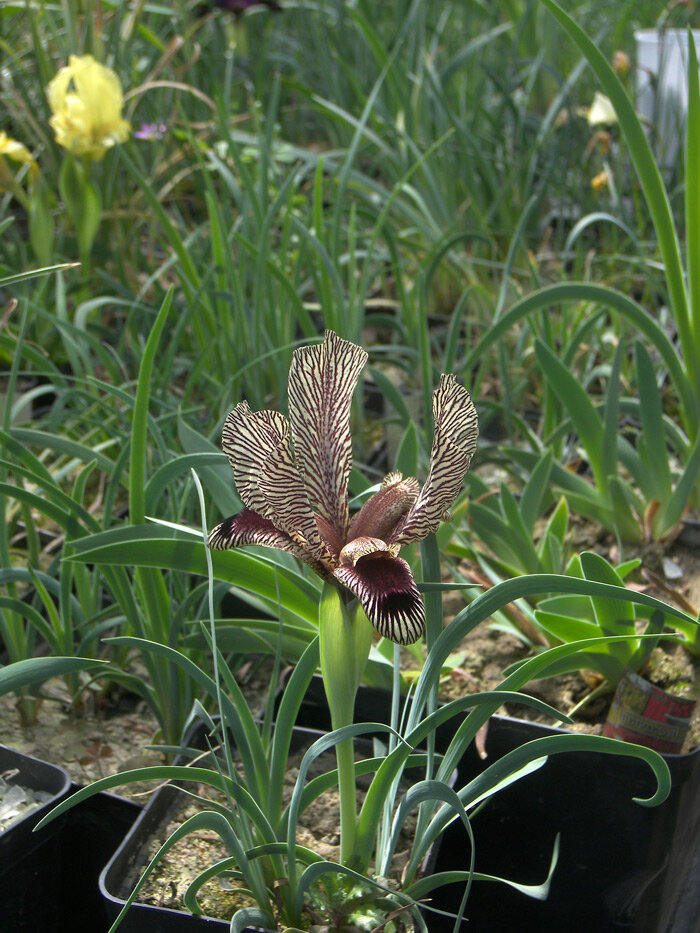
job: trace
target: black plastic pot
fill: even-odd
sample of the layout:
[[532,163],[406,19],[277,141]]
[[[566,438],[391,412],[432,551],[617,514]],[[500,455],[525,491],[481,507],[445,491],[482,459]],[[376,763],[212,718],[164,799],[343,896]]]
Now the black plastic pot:
[[[650,797],[656,785],[647,765],[633,758],[576,751],[553,755],[542,768],[499,792],[471,819],[476,845],[476,870],[526,884],[539,884],[546,878],[556,834],[560,834],[560,854],[547,901],[537,901],[500,883],[474,882],[462,929],[490,933],[541,933],[545,931],[632,931],[636,933],[698,933],[700,929],[700,748],[683,755],[664,755],[672,776],[672,790],[666,802],[652,809],[633,803],[632,797]],[[490,719],[485,747],[488,757],[483,761],[472,744],[458,766],[458,786],[462,786],[500,757],[528,741],[565,730],[495,715]],[[445,832],[437,857],[436,872],[468,867],[469,841],[460,823]],[[361,687],[355,716],[377,721],[387,714],[388,699],[384,692]],[[300,721],[318,717],[325,706],[322,682],[317,678],[306,697]],[[457,911],[463,891],[461,884],[433,891],[432,905],[442,910]],[[432,914],[427,920],[431,933],[451,933],[454,925]],[[454,726],[437,731],[438,749],[443,748]]]
[[[44,814],[56,803],[66,795],[70,787],[70,779],[65,770],[0,745],[0,773],[17,772],[10,782],[35,791],[43,791],[52,795],[48,800],[0,833],[0,915],[3,927],[9,930],[38,929],[30,926],[36,920],[40,923],[44,912],[48,915],[57,892],[57,882],[51,873],[44,880],[41,869],[44,857],[57,854],[59,850],[58,827],[50,827],[44,832],[33,834],[33,829]],[[45,906],[37,905],[38,898],[31,893],[41,891],[45,882],[48,888]],[[44,901],[43,893],[40,900]]]
[[[561,834],[559,859],[547,901],[537,901],[503,885],[484,882],[474,884],[467,909],[469,928],[496,933],[512,930],[515,917],[518,931],[582,929],[644,933],[692,933],[700,928],[700,878],[690,870],[700,846],[700,750],[688,755],[665,755],[673,779],[670,797],[658,807],[646,808],[632,802],[632,797],[649,797],[655,786],[648,767],[638,760],[601,754],[572,752],[551,756],[544,767],[495,795],[471,821],[476,841],[476,870],[524,883],[537,884],[545,878],[556,834]],[[483,762],[472,747],[459,765],[460,782],[468,780],[497,758],[530,740],[562,731],[523,721],[492,717],[485,746],[489,757]],[[468,850],[468,840],[457,826],[446,832],[436,868],[439,872],[456,852]],[[435,898],[436,906],[452,909],[458,905],[462,890],[443,889]]]
[[[182,793],[172,786],[166,785],[154,793],[125,836],[112,851],[99,878],[99,886],[105,909],[112,923],[126,902],[126,889],[134,884],[139,875],[134,866],[145,865],[145,855],[151,839],[168,823],[183,798]],[[120,933],[193,933],[229,929],[230,924],[224,921],[163,907],[135,902],[129,909],[119,928]]]
[[[124,905],[127,892],[139,877],[136,867],[145,865],[145,854],[153,837],[170,821],[175,810],[182,801],[182,795],[175,787],[167,785],[157,791],[143,810],[100,876],[100,888],[111,919],[115,918]],[[203,916],[195,916],[183,911],[137,902],[131,905],[119,928],[121,933],[203,933],[230,929],[230,922]],[[310,727],[317,713],[325,720],[323,708],[317,710],[314,704],[308,704],[303,715],[304,725],[294,729],[292,750],[308,746],[327,731],[325,724],[322,730]],[[195,748],[204,746],[204,732],[201,730],[188,738],[187,744]],[[432,871],[438,851],[437,845],[428,854],[427,859]],[[256,927],[247,927],[245,933],[276,933]]]
[[39,929],[58,933],[74,933],[79,930],[100,933],[107,929],[107,916],[99,889],[98,878],[101,868],[139,812],[139,806],[110,794],[99,794],[67,812],[36,834],[33,827],[55,804],[77,788],[63,769],[0,746],[0,773],[17,768],[20,772],[15,780],[24,786],[45,790],[52,794],[51,799],[0,834],[0,929],[5,933],[36,933]]

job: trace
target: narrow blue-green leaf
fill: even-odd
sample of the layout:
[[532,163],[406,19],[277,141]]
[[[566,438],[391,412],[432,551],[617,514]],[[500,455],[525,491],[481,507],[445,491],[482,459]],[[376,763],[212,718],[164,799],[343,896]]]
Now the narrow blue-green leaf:
[[[76,553],[68,559],[88,563],[111,565],[153,567],[207,575],[206,559],[203,541],[196,536],[186,536],[180,532],[157,525],[124,526],[86,537],[73,543]],[[319,589],[299,573],[285,566],[238,549],[226,551],[213,551],[212,558],[216,577],[256,594],[277,605],[279,588],[279,598],[284,606],[304,619],[316,620],[318,612]]]
[[[440,872],[426,876],[416,882],[407,890],[407,894],[418,900],[424,900],[429,893],[437,888],[447,884],[468,884],[470,880],[487,881],[493,881],[505,884],[525,895],[543,901],[548,898],[552,878],[558,861],[559,851],[559,834],[555,839],[549,870],[545,881],[539,885],[528,885],[515,882],[509,879],[490,875],[479,872],[453,871]],[[424,909],[431,910],[429,901]]]
[[660,503],[665,502],[671,493],[671,477],[666,446],[662,404],[655,371],[650,356],[643,343],[637,339],[635,343],[635,366],[646,457],[645,465],[649,473],[653,490],[653,498]]
[[107,667],[107,662],[93,659],[70,657],[39,657],[20,660],[0,668],[0,694],[16,691],[29,686],[43,683],[53,678],[83,671],[96,670],[102,667]]
[[[96,460],[98,468],[111,475],[115,467],[114,461],[110,460],[104,453],[79,443],[66,436],[54,434],[32,428],[13,427],[10,432],[11,436],[25,444],[35,446],[42,450],[51,450],[57,453],[67,455],[85,463]],[[114,440],[103,446],[103,450],[108,446],[116,446],[118,441]]]
[[129,507],[132,524],[139,524],[145,521],[146,454],[147,444],[147,417],[153,368],[160,338],[164,328],[172,303],[173,293],[172,288],[164,299],[144,349],[140,367],[132,423],[129,489]]
[[[598,596],[591,599],[597,622],[604,634],[615,635],[633,634],[634,629],[635,612],[632,597],[628,601],[610,600]],[[605,558],[595,552],[587,551],[580,555],[582,568],[586,579],[606,583],[624,588],[624,582],[617,572]],[[630,598],[635,594],[630,593]]]
[[118,636],[105,640],[111,643],[138,648],[142,652],[166,658],[175,664],[204,691],[213,699],[219,699],[222,704],[221,715],[233,734],[250,786],[255,786],[255,776],[265,772],[265,754],[257,727],[247,704],[239,691],[237,695],[220,693],[216,687],[216,682],[189,658],[167,645],[131,636]]
[[697,480],[700,473],[700,433],[695,442],[691,455],[687,461],[680,478],[668,499],[662,503],[653,520],[653,528],[654,538],[658,540],[675,526],[681,519],[688,505]]
[[616,349],[612,368],[609,377],[602,420],[603,427],[601,463],[601,474],[607,478],[614,475],[618,472],[617,457],[619,426],[619,408],[620,374],[622,355],[624,343],[620,340]]
[[605,494],[607,489],[607,477],[603,472],[603,424],[585,389],[566,366],[562,364],[545,344],[538,340],[534,346],[538,362],[558,397],[569,413],[594,474],[598,488]]
[[676,348],[657,321],[640,305],[624,294],[608,287],[589,283],[577,282],[545,286],[517,302],[497,321],[487,328],[483,336],[468,354],[463,366],[463,371],[468,372],[483,360],[492,346],[511,330],[514,324],[534,311],[550,307],[554,304],[573,302],[591,302],[615,311],[631,322],[638,331],[646,337],[659,353],[680,398],[684,424],[687,430],[691,429],[694,437],[700,417],[700,404],[696,396],[693,383],[684,368]]
[[520,506],[520,512],[523,524],[529,536],[533,537],[535,523],[542,513],[543,500],[547,491],[553,460],[553,451],[549,448],[544,454],[527,481],[521,497]]
[[595,637],[601,634],[599,627],[593,622],[556,613],[535,609],[535,617],[542,628],[559,641],[563,643]]

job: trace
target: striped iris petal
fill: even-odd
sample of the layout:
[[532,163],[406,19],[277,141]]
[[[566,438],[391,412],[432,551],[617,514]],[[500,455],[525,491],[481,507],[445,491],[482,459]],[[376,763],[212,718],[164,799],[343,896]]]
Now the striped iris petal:
[[222,430],[222,449],[228,458],[233,470],[236,488],[240,497],[248,508],[268,518],[269,509],[259,488],[259,479],[261,470],[267,459],[275,449],[289,437],[289,426],[286,418],[280,413],[273,411],[252,412],[247,402],[243,401],[238,404],[235,409],[228,414]]
[[237,491],[248,508],[270,520],[290,537],[302,540],[316,556],[322,552],[322,544],[304,486],[293,459],[290,447],[289,423],[283,415],[274,411],[252,412],[247,402],[241,402],[226,418],[222,434],[222,448],[232,465]]
[[425,624],[424,603],[416,585],[410,568],[406,561],[385,551],[378,551],[359,558],[355,564],[341,565],[334,573],[335,577],[357,597],[367,617],[374,627],[382,636],[402,645],[412,644],[421,637]]
[[275,527],[273,523],[249,509],[244,508],[239,514],[229,517],[217,525],[209,534],[207,543],[210,548],[216,550],[223,550],[248,545],[258,545],[296,551],[300,550],[289,536]]
[[241,512],[222,521],[210,532],[207,541],[208,547],[214,550],[224,550],[249,545],[254,545],[275,548],[289,553],[311,565],[320,576],[328,579],[330,575],[319,561],[315,560],[309,551],[296,543],[293,539],[274,525],[271,521],[245,507]]
[[259,489],[270,511],[270,515],[275,524],[296,540],[300,540],[316,556],[320,555],[324,549],[313,512],[310,506],[305,487],[297,469],[288,442],[279,446],[269,454],[260,472]]
[[416,500],[405,518],[388,538],[388,542],[402,545],[414,541],[421,540],[436,530],[459,493],[475,449],[478,435],[478,423],[476,410],[466,389],[457,382],[455,376],[443,374],[433,396],[434,436],[427,479]]
[[296,461],[302,475],[312,506],[343,538],[347,534],[348,523],[347,488],[352,462],[352,453],[349,423],[352,396],[360,374],[367,360],[367,354],[364,349],[340,338],[331,331],[326,331],[324,342],[319,345],[297,349],[294,353],[289,376],[288,405]]
[[350,527],[349,539],[366,535],[385,539],[392,532],[417,499],[421,487],[414,478],[403,478],[401,472],[392,472],[384,478],[381,488],[370,497],[353,519]]

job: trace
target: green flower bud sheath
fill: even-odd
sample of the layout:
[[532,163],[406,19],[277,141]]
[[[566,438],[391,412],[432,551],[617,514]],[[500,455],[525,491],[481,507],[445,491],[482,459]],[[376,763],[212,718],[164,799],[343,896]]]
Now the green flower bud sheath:
[[[355,696],[371,649],[373,628],[359,604],[355,601],[349,605],[344,603],[340,590],[333,584],[325,583],[319,607],[319,624],[321,669],[330,712],[333,731],[353,724]],[[342,864],[354,867],[357,812],[353,738],[349,738],[335,745],[338,773],[338,783],[340,806],[340,859]]]

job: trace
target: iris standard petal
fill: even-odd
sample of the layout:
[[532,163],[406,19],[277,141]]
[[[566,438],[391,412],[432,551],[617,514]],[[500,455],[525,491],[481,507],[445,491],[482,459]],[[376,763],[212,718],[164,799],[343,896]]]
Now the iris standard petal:
[[319,345],[298,349],[294,352],[289,377],[288,404],[295,458],[308,493],[312,508],[330,523],[342,539],[346,537],[348,524],[347,486],[352,463],[352,453],[349,423],[352,396],[360,374],[367,360],[367,354],[364,349],[340,338],[332,332],[326,331],[324,342]]
[[418,482],[413,478],[404,478],[400,472],[392,472],[383,479],[382,487],[367,500],[351,522],[348,539],[364,536],[369,536],[386,540],[417,499],[420,489]]
[[414,504],[394,533],[387,538],[388,542],[402,545],[414,541],[421,540],[436,530],[459,493],[475,449],[478,436],[478,422],[476,410],[468,392],[457,381],[454,375],[443,375],[433,397],[434,435],[428,477]]
[[410,568],[406,561],[385,551],[376,551],[358,559],[356,563],[343,565],[334,571],[334,576],[357,597],[367,617],[378,632],[384,637],[402,645],[411,644],[421,638],[425,625],[425,611],[422,597],[418,590]]
[[231,464],[238,493],[247,507],[270,521],[302,546],[306,546],[315,557],[321,554],[323,547],[303,483],[294,463],[289,442],[289,424],[283,415],[274,411],[252,412],[247,402],[242,402],[227,416],[222,433],[222,448]]
[[222,431],[222,449],[232,466],[237,492],[247,507],[267,517],[267,505],[259,489],[260,474],[268,456],[282,443],[289,438],[289,425],[283,415],[274,411],[262,411],[253,413],[247,402],[243,400],[227,415]]

